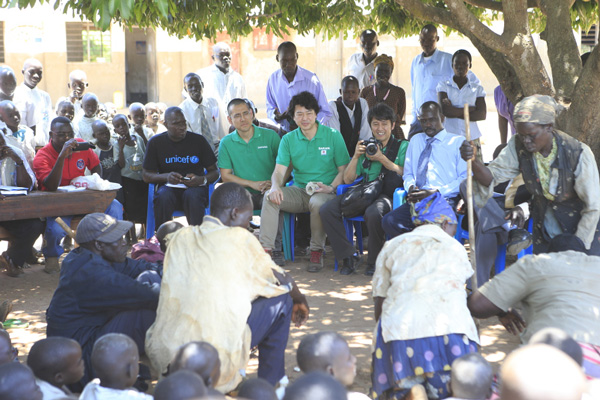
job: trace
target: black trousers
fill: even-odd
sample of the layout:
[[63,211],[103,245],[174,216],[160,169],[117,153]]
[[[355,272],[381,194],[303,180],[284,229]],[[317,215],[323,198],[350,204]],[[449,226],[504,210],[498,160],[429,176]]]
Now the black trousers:
[[36,240],[45,230],[45,223],[38,219],[26,219],[28,220],[6,221],[1,221],[0,226],[8,231],[14,239],[10,241],[7,252],[7,256],[11,259],[14,265],[18,267],[22,267],[25,261],[31,254],[32,247]]

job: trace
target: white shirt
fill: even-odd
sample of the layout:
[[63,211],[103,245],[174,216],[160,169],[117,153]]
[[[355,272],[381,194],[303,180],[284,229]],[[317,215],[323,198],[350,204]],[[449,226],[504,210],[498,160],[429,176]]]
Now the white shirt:
[[92,124],[99,118],[93,117],[94,118],[89,118],[84,115],[82,115],[80,119],[74,121],[74,125],[76,126],[75,133],[75,137],[80,138],[86,141],[95,143],[95,140],[93,136]]
[[373,296],[385,298],[382,309],[381,324],[384,341],[408,340],[452,334],[464,334],[471,340],[479,343],[476,327],[467,306],[464,283],[474,273],[464,246],[436,225],[426,224],[386,242],[376,261],[376,270],[372,280]]
[[247,94],[245,84],[242,76],[237,72],[231,69],[226,73],[224,73],[214,64],[210,66],[199,70],[196,72],[201,78],[204,85],[204,95],[219,100],[225,108],[231,99],[235,98],[247,98]]
[[49,141],[49,137],[50,123],[52,119],[52,104],[51,99],[48,93],[37,88],[31,89],[23,83],[16,88],[14,95],[14,102],[17,106],[21,115],[21,122],[28,127],[36,126],[35,138],[37,146],[45,146]]
[[[17,167],[14,161],[9,157],[0,160],[0,185],[13,186],[17,186]],[[24,163],[24,167],[31,178],[32,185],[27,189],[32,190],[36,182],[35,178],[35,174],[33,172],[22,151],[17,147],[7,144],[11,148],[15,151],[15,152],[21,159]]]
[[[452,77],[451,78],[440,81],[436,88],[437,92],[445,92],[454,107],[464,108],[464,103],[474,107],[477,99],[481,97],[485,98],[486,94],[483,88],[480,84],[467,80],[467,83],[460,89]],[[445,118],[444,127],[448,132],[465,137],[466,133],[464,120],[459,118]],[[479,139],[482,135],[478,127],[477,122],[471,121],[469,125],[472,140]]]
[[6,126],[7,127],[1,128],[4,132],[4,137],[7,144],[14,146],[22,150],[28,163],[32,165],[35,154],[35,149],[36,143],[33,131],[28,127],[24,125],[19,125],[17,133],[18,137],[14,137],[12,130]]
[[361,89],[367,86],[370,86],[376,83],[375,73],[375,69],[373,61],[365,65],[365,63],[362,52],[351,55],[349,59],[347,64],[348,74],[353,76],[357,78],[359,82],[359,88]]
[[36,383],[40,389],[43,395],[43,400],[58,400],[63,399],[69,395],[61,389],[54,386],[48,382],[42,380],[36,377]]
[[[179,106],[182,109],[188,125],[188,129],[192,132],[203,135],[207,140],[213,151],[221,138],[227,134],[228,124],[226,127],[222,121],[223,115],[220,109],[219,103],[215,98],[203,97],[201,105],[197,103],[190,98],[185,99]],[[202,118],[206,118],[208,122],[209,132],[202,132]]]
[[141,393],[133,389],[120,390],[104,387],[100,385],[100,379],[94,379],[87,384],[84,389],[79,398],[79,400],[127,400],[131,399],[152,400],[153,396],[148,395],[144,393]]
[[[362,112],[362,117],[359,134],[359,140],[366,140],[372,136],[370,127],[368,122],[367,115],[369,110],[367,102],[364,98],[359,98],[359,101]],[[335,101],[330,101],[329,105],[333,115],[328,120],[324,125],[328,126],[340,132],[340,119],[336,103]],[[348,113],[353,126],[355,122],[354,112],[356,108],[351,110],[342,102],[344,107]]]

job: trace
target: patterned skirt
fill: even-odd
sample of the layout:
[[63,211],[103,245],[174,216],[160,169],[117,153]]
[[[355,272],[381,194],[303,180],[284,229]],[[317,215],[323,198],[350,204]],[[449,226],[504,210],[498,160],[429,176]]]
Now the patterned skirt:
[[372,356],[372,398],[376,399],[382,397],[386,399],[402,399],[414,385],[420,384],[424,386],[430,399],[442,399],[448,397],[449,392],[451,363],[456,359],[468,353],[477,352],[478,345],[463,334],[452,334],[408,340],[396,340],[384,343],[380,321],[377,327],[377,334],[375,350]]

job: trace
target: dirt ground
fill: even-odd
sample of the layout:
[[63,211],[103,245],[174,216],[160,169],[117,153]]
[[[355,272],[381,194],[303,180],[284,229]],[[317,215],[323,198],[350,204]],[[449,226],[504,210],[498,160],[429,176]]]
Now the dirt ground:
[[[324,330],[336,331],[346,338],[357,360],[357,376],[352,390],[367,393],[370,386],[370,371],[372,332],[374,327],[373,306],[371,298],[371,279],[363,275],[364,265],[356,275],[342,276],[334,270],[334,259],[330,251],[326,257],[324,270],[317,274],[305,273],[306,258],[297,258],[295,262],[288,261],[285,268],[293,275],[302,291],[307,295],[310,308],[310,317],[308,323],[299,329],[292,326],[286,354],[286,371],[291,381],[300,376],[295,357],[295,350],[304,335]],[[14,328],[9,330],[13,343],[19,351],[19,359],[24,362],[33,343],[45,337],[45,312],[58,281],[58,275],[49,275],[43,272],[43,266],[35,265],[18,278],[10,278],[4,273],[0,273],[0,300],[8,299],[13,301],[13,311],[9,318],[19,318],[29,322],[28,328]],[[508,353],[518,346],[518,339],[505,331],[496,318],[480,321],[482,353],[496,369]],[[250,376],[256,372],[257,359],[251,359],[248,369]]]

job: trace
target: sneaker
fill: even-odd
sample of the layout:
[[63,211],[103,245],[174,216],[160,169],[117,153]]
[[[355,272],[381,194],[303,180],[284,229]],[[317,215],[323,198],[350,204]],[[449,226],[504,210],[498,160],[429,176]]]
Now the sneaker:
[[282,267],[285,266],[285,259],[282,251],[272,251],[270,255],[271,255],[271,258],[275,264]]
[[514,229],[509,232],[508,238],[509,238],[507,246],[506,254],[509,255],[515,256],[523,250],[531,246],[532,242],[532,235],[527,230],[523,229]]
[[294,251],[295,258],[296,257],[301,257],[308,256],[310,252],[308,247],[302,246],[295,246]]
[[318,250],[316,251],[311,251],[310,260],[308,265],[306,269],[308,273],[309,272],[318,272],[322,270],[323,269],[322,250]]
[[375,265],[371,264],[368,264],[366,269],[364,273],[365,276],[373,276],[375,271]]
[[54,274],[58,272],[60,272],[60,267],[58,257],[46,257],[46,261],[44,271],[45,272],[49,274]]
[[341,276],[342,275],[350,275],[356,272],[363,258],[359,255],[353,255],[353,256],[343,259],[343,265],[340,271]]

